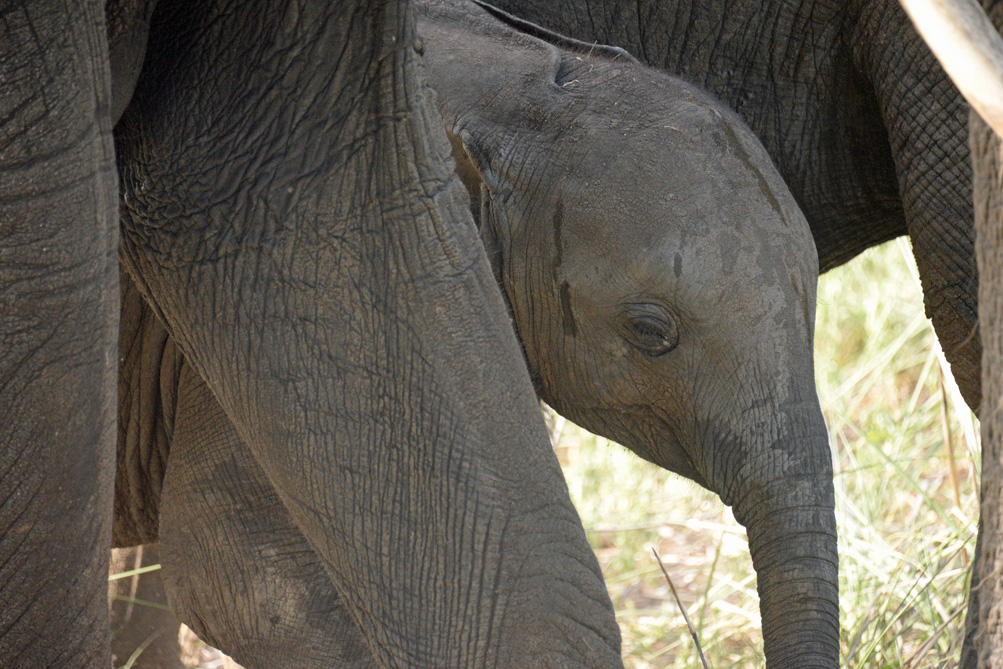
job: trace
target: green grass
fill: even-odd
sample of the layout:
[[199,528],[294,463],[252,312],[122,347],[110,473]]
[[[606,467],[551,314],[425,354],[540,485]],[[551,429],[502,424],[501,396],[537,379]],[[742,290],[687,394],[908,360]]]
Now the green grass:
[[[937,341],[923,313],[921,290],[907,241],[897,239],[820,278],[816,330],[816,380],[833,447],[840,560],[842,664],[849,667],[948,667],[957,662],[968,566],[973,555],[977,518],[978,427],[944,369]],[[570,424],[557,421],[557,452],[565,468],[571,493],[604,571],[623,635],[625,664],[629,667],[700,667],[694,645],[650,549],[657,548],[698,632],[711,667],[762,666],[761,637],[755,581],[744,532],[716,496]],[[948,435],[954,452],[953,465],[946,446]]]

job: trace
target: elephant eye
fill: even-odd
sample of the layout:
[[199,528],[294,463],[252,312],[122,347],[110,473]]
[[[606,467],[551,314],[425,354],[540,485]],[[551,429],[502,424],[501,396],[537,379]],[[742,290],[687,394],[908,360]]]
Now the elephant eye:
[[629,342],[642,353],[650,357],[659,357],[673,350],[678,344],[678,331],[675,320],[667,310],[659,306],[651,304],[636,304],[628,306],[626,335]]

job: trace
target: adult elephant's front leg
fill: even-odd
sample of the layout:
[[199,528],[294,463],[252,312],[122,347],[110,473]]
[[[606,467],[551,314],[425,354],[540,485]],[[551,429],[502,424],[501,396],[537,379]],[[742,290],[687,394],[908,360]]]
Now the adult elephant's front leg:
[[617,665],[619,638],[608,596],[543,429],[512,327],[467,211],[464,190],[446,168],[450,148],[420,81],[411,8],[404,3],[230,3],[221,1],[177,10],[165,5],[153,19],[146,64],[131,105],[117,128],[124,196],[124,251],[132,272],[259,462],[317,555],[379,664],[460,666],[548,664]]
[[102,2],[0,2],[0,490],[0,667],[108,667],[109,647],[106,583],[111,525],[111,496],[114,471],[115,338],[118,324],[116,259],[118,240],[110,111],[111,97]]

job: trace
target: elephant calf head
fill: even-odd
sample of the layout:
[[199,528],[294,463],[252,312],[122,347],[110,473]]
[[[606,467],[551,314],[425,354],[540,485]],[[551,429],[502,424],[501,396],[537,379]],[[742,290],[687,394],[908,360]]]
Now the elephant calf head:
[[431,2],[420,9],[419,29],[425,44],[425,69],[439,104],[488,254],[506,294],[538,393],[561,414],[720,494],[747,528],[759,582],[767,657],[772,665],[838,664],[837,563],[830,452],[814,384],[812,347],[818,260],[809,227],[763,147],[737,116],[694,87],[618,57],[568,51],[512,29],[470,5]]

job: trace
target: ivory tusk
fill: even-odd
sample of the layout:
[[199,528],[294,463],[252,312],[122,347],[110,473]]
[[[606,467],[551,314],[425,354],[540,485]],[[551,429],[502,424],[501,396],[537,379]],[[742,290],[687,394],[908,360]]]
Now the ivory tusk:
[[968,102],[997,134],[1003,138],[1003,40],[979,4],[973,0],[899,0],[918,31]]

